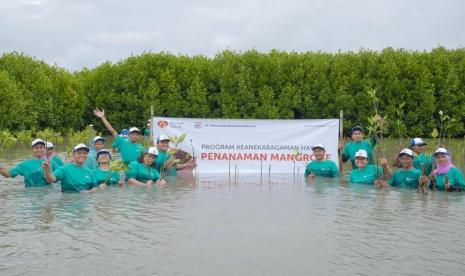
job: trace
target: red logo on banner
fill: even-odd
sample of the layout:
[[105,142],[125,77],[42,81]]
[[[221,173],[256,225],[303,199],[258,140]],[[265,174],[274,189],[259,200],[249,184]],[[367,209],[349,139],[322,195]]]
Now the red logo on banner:
[[161,120],[157,122],[157,125],[161,128],[166,128],[168,126],[168,122],[167,121],[163,121]]

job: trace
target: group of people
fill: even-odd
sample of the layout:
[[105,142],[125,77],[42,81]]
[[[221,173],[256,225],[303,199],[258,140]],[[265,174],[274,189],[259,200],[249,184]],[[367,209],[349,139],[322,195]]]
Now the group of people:
[[[425,154],[425,148],[426,144],[422,138],[414,138],[409,141],[409,146],[401,150],[393,161],[391,167],[385,158],[380,158],[378,162],[374,163],[374,150],[377,140],[375,136],[364,140],[364,130],[361,126],[356,126],[351,129],[350,135],[351,141],[344,146],[341,142],[339,146],[339,151],[342,151],[341,158],[342,162],[350,161],[352,166],[352,170],[349,175],[349,182],[373,185],[378,188],[392,186],[421,189],[424,190],[428,189],[446,191],[460,191],[465,190],[465,179],[462,171],[453,165],[448,150],[442,145],[435,149],[432,155]],[[314,158],[307,166],[304,175],[306,179],[313,179],[317,177],[339,177],[340,173],[336,165],[333,161],[325,159],[326,151],[323,145],[319,144],[312,147]],[[397,168],[394,172],[392,167]]]
[[[122,160],[127,167],[127,171],[123,173],[111,169],[112,154],[109,150],[105,149],[106,141],[105,137],[97,136],[93,139],[91,147],[81,143],[74,147],[72,153],[72,162],[65,165],[61,159],[54,153],[54,144],[37,138],[31,143],[33,157],[19,163],[11,169],[0,167],[0,173],[5,177],[23,176],[26,187],[46,186],[59,181],[63,192],[95,192],[100,187],[105,187],[115,185],[123,186],[127,180],[128,185],[150,187],[154,185],[166,185],[165,176],[176,176],[178,170],[194,169],[196,162],[194,157],[182,164],[178,163],[175,157],[169,152],[170,138],[165,135],[159,136],[155,145],[146,149],[139,142],[141,131],[136,127],[131,127],[126,135],[119,135],[108,121],[103,110],[95,109],[93,114],[100,119],[106,128],[114,137],[113,147],[120,153]],[[413,188],[432,189],[447,191],[460,191],[465,188],[465,180],[461,171],[452,164],[448,151],[442,146],[438,147],[432,155],[427,155],[424,151],[426,144],[421,138],[410,139],[409,147],[401,150],[393,162],[393,167],[398,167],[394,172],[386,159],[382,157],[375,165],[374,150],[377,140],[374,136],[364,141],[364,130],[360,126],[356,126],[351,129],[350,135],[351,141],[345,145],[341,143],[339,149],[342,162],[350,161],[352,168],[348,179],[352,183],[370,184],[379,187],[393,186]],[[313,179],[319,177],[340,177],[340,172],[338,167],[333,161],[326,159],[326,150],[323,144],[317,144],[312,147],[314,160],[308,163],[304,175],[306,179]]]
[[82,142],[74,147],[72,153],[72,162],[65,165],[61,159],[53,152],[53,144],[38,138],[31,142],[32,158],[21,162],[12,168],[8,169],[0,167],[0,173],[5,177],[15,177],[19,175],[24,176],[25,187],[37,187],[46,186],[59,181],[63,192],[76,192],[89,193],[94,192],[100,188],[116,185],[123,186],[127,180],[128,185],[150,187],[157,185],[162,186],[166,184],[165,176],[175,176],[179,170],[193,169],[196,165],[196,160],[193,158],[182,164],[177,163],[175,157],[169,152],[170,138],[164,134],[158,137],[155,145],[146,149],[139,142],[141,131],[136,127],[129,128],[127,137],[118,135],[106,118],[104,111],[96,109],[93,114],[101,119],[106,128],[115,137],[112,147],[118,151],[127,169],[124,173],[111,170],[112,155],[110,150],[105,149],[106,139],[100,136],[94,137],[91,148]]

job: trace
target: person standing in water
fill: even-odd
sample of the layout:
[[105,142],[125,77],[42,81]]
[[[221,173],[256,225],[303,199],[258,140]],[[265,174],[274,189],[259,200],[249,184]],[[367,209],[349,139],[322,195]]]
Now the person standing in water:
[[96,155],[96,159],[98,163],[98,167],[93,170],[92,171],[93,176],[97,183],[102,187],[112,186],[116,185],[123,186],[124,184],[124,179],[120,179],[120,175],[119,172],[115,172],[110,170],[109,166],[111,159],[111,155],[109,151],[105,149],[101,149]]
[[54,148],[54,144],[51,142],[47,141],[46,143],[47,153],[44,159],[48,159],[51,160],[52,164],[52,168],[53,170],[57,169],[57,168],[65,165],[61,158],[55,153]]
[[63,166],[52,172],[50,163],[48,160],[42,164],[43,169],[45,172],[45,178],[47,182],[52,183],[60,181],[62,190],[62,192],[76,192],[87,193],[96,192],[98,189],[97,183],[94,178],[91,171],[86,167],[84,165],[90,150],[86,145],[81,143],[75,146],[72,154],[73,162],[67,165]]
[[139,159],[138,161],[134,161],[129,164],[129,170],[127,173],[128,184],[132,186],[142,186],[147,188],[151,187],[155,184],[163,186],[162,185],[166,184],[165,180],[160,179],[160,175],[158,171],[153,167],[153,164],[158,155],[158,151],[156,147],[150,147]]
[[[432,155],[424,153],[426,144],[423,139],[419,138],[414,138],[409,141],[409,147],[413,152],[413,167],[421,171],[423,175],[430,175],[432,171],[432,166],[434,159]],[[398,156],[393,162],[393,166],[396,167],[401,168],[402,166]]]
[[51,186],[46,180],[42,168],[42,164],[46,161],[44,160],[45,152],[45,147],[46,143],[41,139],[36,139],[31,143],[32,151],[32,158],[23,161],[17,164],[13,168],[9,169],[4,168],[0,166],[0,174],[7,178],[14,178],[19,175],[24,176],[24,183],[26,188],[31,187],[36,187]]
[[444,191],[461,191],[465,190],[465,181],[463,173],[456,167],[451,163],[449,152],[444,148],[441,147],[436,149],[434,156],[436,165],[436,169],[431,173],[431,181],[430,188],[439,190]]
[[312,147],[313,154],[314,160],[307,164],[304,176],[306,179],[308,178],[312,179],[318,176],[323,177],[331,177],[331,178],[340,176],[339,171],[336,164],[331,160],[326,159],[326,152],[325,147],[321,144],[317,144]]
[[371,165],[369,163],[368,154],[366,150],[361,149],[355,153],[355,157],[356,169],[352,170],[349,177],[349,181],[352,183],[368,184],[375,185],[375,187],[381,187],[386,186],[385,180],[389,178],[392,172],[385,158],[381,158],[380,161],[381,166]]
[[[353,169],[357,168],[355,157],[355,153],[360,150],[364,150],[367,154],[367,158],[370,165],[373,165],[373,159],[374,161],[373,155],[374,147],[376,144],[376,137],[370,137],[369,140],[363,140],[364,136],[364,132],[363,128],[359,126],[356,126],[351,129],[350,136],[352,141],[346,144],[344,148],[342,155],[342,162],[346,162],[350,160]],[[339,147],[342,148],[342,142]]]
[[137,127],[133,127],[129,129],[129,134],[127,139],[120,136],[118,134],[111,125],[108,121],[105,116],[104,110],[100,111],[99,109],[94,109],[94,115],[101,119],[108,131],[112,134],[115,139],[114,145],[118,149],[125,164],[129,164],[134,161],[138,160],[144,151],[144,147],[138,142],[141,132]]
[[400,169],[394,172],[392,176],[389,180],[389,185],[406,188],[418,188],[419,183],[425,186],[429,179],[426,175],[422,175],[422,172],[413,166],[414,154],[411,149],[403,149],[398,155],[398,159],[400,163]]
[[88,157],[85,163],[85,166],[90,169],[93,170],[97,168],[98,168],[97,158],[96,157],[98,152],[104,148],[105,146],[106,139],[105,138],[100,136],[96,136],[93,140],[92,142],[92,146],[89,152]]
[[170,138],[165,135],[160,135],[157,139],[156,147],[157,145],[158,154],[154,164],[155,167],[159,172],[168,176],[176,176],[178,170],[183,170],[189,168],[194,168],[196,164],[195,158],[191,158],[190,160],[183,164],[175,164],[174,161],[176,157],[169,153]]

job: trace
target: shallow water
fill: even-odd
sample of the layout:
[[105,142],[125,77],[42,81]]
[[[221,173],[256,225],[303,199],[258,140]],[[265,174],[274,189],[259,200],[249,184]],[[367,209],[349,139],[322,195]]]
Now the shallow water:
[[203,175],[197,183],[180,180],[150,191],[144,189],[114,188],[88,195],[76,194],[62,194],[57,185],[50,189],[24,189],[20,180],[0,179],[0,275],[262,275],[461,275],[465,269],[465,240],[463,234],[465,228],[464,195],[457,193],[436,193],[420,194],[413,190],[379,190],[366,186],[348,186],[344,184],[323,182],[308,184],[293,181],[292,176],[272,175],[271,183],[254,175],[241,175],[238,184],[229,182],[228,178],[221,175]]

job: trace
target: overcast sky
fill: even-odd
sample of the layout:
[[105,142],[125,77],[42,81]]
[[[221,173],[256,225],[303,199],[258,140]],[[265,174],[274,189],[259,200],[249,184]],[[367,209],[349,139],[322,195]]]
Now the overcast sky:
[[450,48],[465,47],[465,0],[307,0],[268,1],[252,0],[236,0],[232,1],[218,0],[187,0],[183,1],[173,0],[158,1],[154,0],[130,1],[106,0],[0,0],[0,53],[15,51],[22,52],[72,70],[78,70],[84,67],[92,68],[107,60],[118,61],[134,54],[139,54],[145,51],[166,51],[176,54],[200,54],[212,56],[223,49],[268,51],[272,49],[304,51],[344,51],[364,48],[377,50],[387,47],[427,50],[441,45]]

